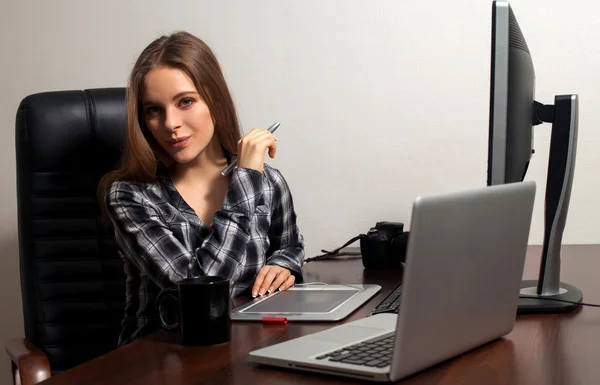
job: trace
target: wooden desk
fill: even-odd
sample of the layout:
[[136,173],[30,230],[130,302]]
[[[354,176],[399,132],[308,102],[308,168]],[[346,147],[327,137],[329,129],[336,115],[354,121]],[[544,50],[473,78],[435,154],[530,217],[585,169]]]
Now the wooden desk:
[[[178,335],[162,331],[46,380],[44,385],[67,384],[105,385],[124,384],[261,384],[342,384],[359,383],[349,379],[256,366],[248,362],[248,351],[328,328],[335,324],[311,324],[289,323],[285,325],[265,325],[258,323],[236,323],[232,329],[232,342],[214,347],[183,347],[178,344]],[[573,313],[562,315],[519,316],[514,330],[504,338],[406,379],[401,384],[508,384],[512,385],[525,384],[594,384],[600,382],[600,308],[583,307]],[[397,273],[391,272],[376,273],[363,270],[360,258],[309,263],[305,268],[305,281],[324,281],[330,283],[377,283],[383,286],[383,291],[345,321],[354,320],[363,317],[397,285]],[[582,289],[585,302],[600,303],[600,245],[563,247],[562,279]],[[529,247],[524,279],[536,279],[538,271],[540,247]]]

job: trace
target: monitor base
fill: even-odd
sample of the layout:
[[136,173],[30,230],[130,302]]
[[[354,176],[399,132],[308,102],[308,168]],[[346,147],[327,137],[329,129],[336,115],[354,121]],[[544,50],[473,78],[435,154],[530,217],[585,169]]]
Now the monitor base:
[[[520,298],[517,313],[520,314],[544,314],[563,313],[572,311],[578,308],[583,299],[583,295],[581,290],[572,285],[560,282],[560,293],[555,295],[539,296],[536,293],[538,282],[537,280],[524,280],[521,284],[521,290],[520,295],[535,297],[540,297],[539,299],[533,298]],[[553,301],[550,299],[555,299],[574,302],[572,303]]]

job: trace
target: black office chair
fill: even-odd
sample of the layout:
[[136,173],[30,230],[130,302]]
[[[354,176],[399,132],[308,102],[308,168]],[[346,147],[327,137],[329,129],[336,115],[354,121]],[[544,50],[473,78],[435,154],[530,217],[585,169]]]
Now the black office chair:
[[117,165],[126,131],[125,88],[107,88],[78,91],[63,91],[34,94],[23,99],[18,109],[16,121],[16,151],[18,218],[21,284],[24,316],[25,339],[11,339],[5,347],[13,363],[13,371],[16,383],[29,384],[39,382],[53,374],[70,368],[116,348],[124,311],[125,281],[122,264],[118,256],[111,232],[101,220],[96,195],[98,182],[102,175]]

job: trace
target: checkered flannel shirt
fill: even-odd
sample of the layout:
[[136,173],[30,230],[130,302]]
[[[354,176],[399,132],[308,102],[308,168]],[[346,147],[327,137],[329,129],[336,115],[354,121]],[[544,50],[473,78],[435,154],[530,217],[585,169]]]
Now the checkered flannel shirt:
[[221,209],[217,211],[210,226],[204,224],[177,191],[166,171],[159,171],[155,182],[147,183],[116,181],[109,188],[106,194],[107,213],[114,227],[117,246],[124,265],[126,276],[126,305],[119,346],[141,337],[159,329],[155,299],[161,289],[175,285],[182,278],[204,275],[212,276],[216,275],[230,277],[232,296],[238,295],[251,287],[259,270],[266,264],[282,266],[290,270],[298,283],[302,281],[302,265],[304,258],[304,242],[298,228],[290,189],[282,175],[278,170],[266,164],[263,172],[242,168],[235,169]]

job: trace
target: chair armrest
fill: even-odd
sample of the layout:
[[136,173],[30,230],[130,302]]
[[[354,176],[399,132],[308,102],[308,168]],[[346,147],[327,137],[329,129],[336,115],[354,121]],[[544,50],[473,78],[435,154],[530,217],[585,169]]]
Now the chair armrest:
[[24,385],[31,385],[36,384],[50,377],[51,373],[49,362],[46,354],[33,345],[29,340],[21,338],[12,338],[7,341],[5,348],[8,355],[16,367],[15,382]]

